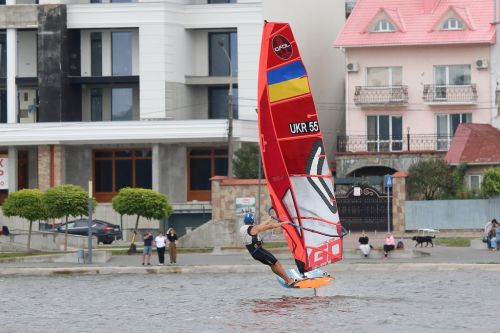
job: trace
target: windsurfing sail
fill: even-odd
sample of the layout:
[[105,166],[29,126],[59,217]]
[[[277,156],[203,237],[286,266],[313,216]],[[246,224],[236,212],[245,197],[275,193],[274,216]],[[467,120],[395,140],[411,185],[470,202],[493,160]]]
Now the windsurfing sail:
[[333,179],[327,163],[323,141],[306,70],[290,27],[287,23],[265,22],[262,37],[258,84],[258,114],[260,147],[268,188],[278,220],[291,222],[283,227],[283,232],[300,272],[304,273],[342,259],[342,228],[339,220],[333,188]]

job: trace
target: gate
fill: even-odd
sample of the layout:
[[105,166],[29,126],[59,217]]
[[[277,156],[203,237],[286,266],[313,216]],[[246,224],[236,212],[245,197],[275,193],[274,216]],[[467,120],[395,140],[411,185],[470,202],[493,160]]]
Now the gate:
[[[365,185],[360,186],[360,196],[355,196],[354,186],[350,187],[345,193],[337,193],[336,197],[340,221],[343,226],[348,230],[357,232],[362,231],[379,231],[383,232],[387,231],[387,194],[380,193],[375,188]],[[390,229],[393,230],[392,221],[392,196],[389,197],[390,217]]]

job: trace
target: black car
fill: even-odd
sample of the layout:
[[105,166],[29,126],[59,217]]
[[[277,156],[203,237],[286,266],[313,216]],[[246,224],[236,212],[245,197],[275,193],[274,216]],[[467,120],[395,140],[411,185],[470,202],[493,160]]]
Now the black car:
[[[112,224],[101,220],[94,219],[92,226],[92,234],[97,237],[98,243],[109,244],[118,239],[122,239],[122,233],[119,225]],[[88,235],[88,219],[80,219],[78,220],[70,221],[57,225],[56,230],[58,232],[64,233],[66,228],[67,223],[68,233],[71,234],[80,235],[84,236]]]

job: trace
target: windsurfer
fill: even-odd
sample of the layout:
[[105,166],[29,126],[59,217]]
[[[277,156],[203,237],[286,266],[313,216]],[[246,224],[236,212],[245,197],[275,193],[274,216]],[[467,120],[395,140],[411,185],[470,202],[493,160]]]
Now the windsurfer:
[[252,213],[244,213],[244,225],[240,228],[240,232],[247,249],[254,259],[270,267],[273,272],[284,280],[287,284],[291,285],[296,281],[287,275],[281,263],[276,259],[274,255],[262,247],[262,239],[258,234],[265,231],[281,227],[286,222],[273,222],[271,217],[266,223],[254,225],[254,217]]

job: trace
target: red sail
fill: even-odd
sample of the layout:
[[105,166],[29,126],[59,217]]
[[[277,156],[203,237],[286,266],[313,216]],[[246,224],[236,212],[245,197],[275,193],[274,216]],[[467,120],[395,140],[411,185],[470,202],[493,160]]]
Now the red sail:
[[258,107],[260,144],[263,163],[268,186],[274,208],[280,220],[292,223],[283,227],[286,239],[300,271],[305,272],[342,259],[342,246],[341,229],[332,185],[333,179],[329,170],[316,111],[310,89],[307,74],[289,24],[265,22],[262,39],[258,85]]

